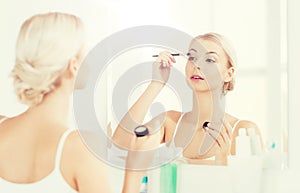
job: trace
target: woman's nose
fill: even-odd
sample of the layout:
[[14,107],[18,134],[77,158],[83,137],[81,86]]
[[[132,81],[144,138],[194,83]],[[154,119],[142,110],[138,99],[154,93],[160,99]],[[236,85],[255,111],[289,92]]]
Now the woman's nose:
[[200,67],[195,64],[193,64],[193,68],[196,69],[200,70]]

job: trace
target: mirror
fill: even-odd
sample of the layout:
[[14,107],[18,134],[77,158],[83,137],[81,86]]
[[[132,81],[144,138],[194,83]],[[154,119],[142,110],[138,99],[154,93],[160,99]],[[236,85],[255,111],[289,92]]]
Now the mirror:
[[[233,45],[237,54],[236,85],[233,91],[228,93],[226,97],[226,112],[242,119],[250,120],[258,125],[262,134],[265,152],[273,154],[265,167],[278,168],[283,168],[287,167],[287,92],[287,75],[286,66],[287,62],[286,49],[286,0],[268,1],[257,0],[245,2],[213,0],[215,1],[198,1],[172,2],[172,8],[168,7],[168,3],[160,3],[160,7],[150,4],[148,11],[142,10],[147,14],[143,14],[138,10],[131,10],[131,7],[142,4],[137,1],[129,1],[125,3],[117,1],[107,4],[112,22],[107,25],[112,31],[116,31],[132,27],[146,25],[159,25],[171,27],[185,32],[194,37],[211,31],[219,33],[227,37]],[[103,129],[106,125],[110,125],[108,133],[113,133],[118,123],[112,108],[113,92],[120,77],[129,69],[142,62],[155,61],[151,56],[167,48],[161,45],[137,47],[123,50],[112,58],[103,76],[98,81],[95,97],[95,106],[107,107],[104,109],[95,108]],[[145,122],[161,112],[168,110],[182,110],[183,104],[176,100],[176,87],[168,87],[162,91],[148,112]],[[149,82],[145,81],[133,87],[129,94],[124,94],[128,99],[128,108],[133,104],[145,89]],[[173,67],[184,74],[185,60],[179,57],[177,58],[179,64]],[[151,67],[148,71],[142,71],[136,76],[149,76],[151,72]],[[183,103],[185,107],[192,104]],[[117,49],[112,46],[111,50]],[[104,90],[106,94],[101,95]],[[174,51],[175,48],[168,48]],[[155,14],[151,11],[155,9]]]

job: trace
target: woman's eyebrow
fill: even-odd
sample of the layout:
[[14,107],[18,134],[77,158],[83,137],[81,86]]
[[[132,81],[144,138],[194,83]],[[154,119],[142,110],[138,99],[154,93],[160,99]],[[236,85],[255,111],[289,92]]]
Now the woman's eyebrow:
[[210,52],[206,52],[206,55],[213,54],[217,55],[218,56],[219,56],[217,52],[211,51]]
[[192,48],[188,51],[192,51],[197,52],[197,50]]

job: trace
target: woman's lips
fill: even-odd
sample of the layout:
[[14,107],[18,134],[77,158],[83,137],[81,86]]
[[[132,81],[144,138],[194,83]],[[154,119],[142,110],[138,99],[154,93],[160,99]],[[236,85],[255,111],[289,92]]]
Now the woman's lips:
[[194,81],[200,81],[205,79],[199,75],[193,75],[189,78]]

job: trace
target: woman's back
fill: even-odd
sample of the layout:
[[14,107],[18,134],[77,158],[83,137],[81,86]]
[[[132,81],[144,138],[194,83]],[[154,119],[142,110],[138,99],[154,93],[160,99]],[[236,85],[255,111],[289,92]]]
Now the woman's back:
[[34,192],[38,190],[42,192],[57,192],[75,192],[74,188],[76,188],[69,173],[71,173],[69,167],[62,163],[68,162],[69,156],[64,156],[64,160],[61,160],[61,155],[70,154],[64,147],[65,141],[72,130],[68,130],[61,128],[47,128],[47,126],[40,124],[45,128],[38,128],[41,121],[37,121],[37,124],[26,120],[26,116],[13,118],[11,119],[2,119],[0,126],[0,157],[5,158],[0,161],[0,187],[8,191],[10,190],[23,192],[27,190],[30,192]]
[[89,193],[110,192],[108,177],[105,164],[95,157],[88,149],[82,141],[78,132],[69,131],[70,105],[70,100],[74,89],[78,71],[84,58],[85,47],[84,28],[81,19],[74,15],[53,12],[44,14],[37,14],[28,19],[22,24],[17,41],[15,64],[12,71],[15,92],[20,102],[27,104],[29,108],[23,113],[15,117],[6,120],[0,124],[0,192],[45,192],[72,192]]

